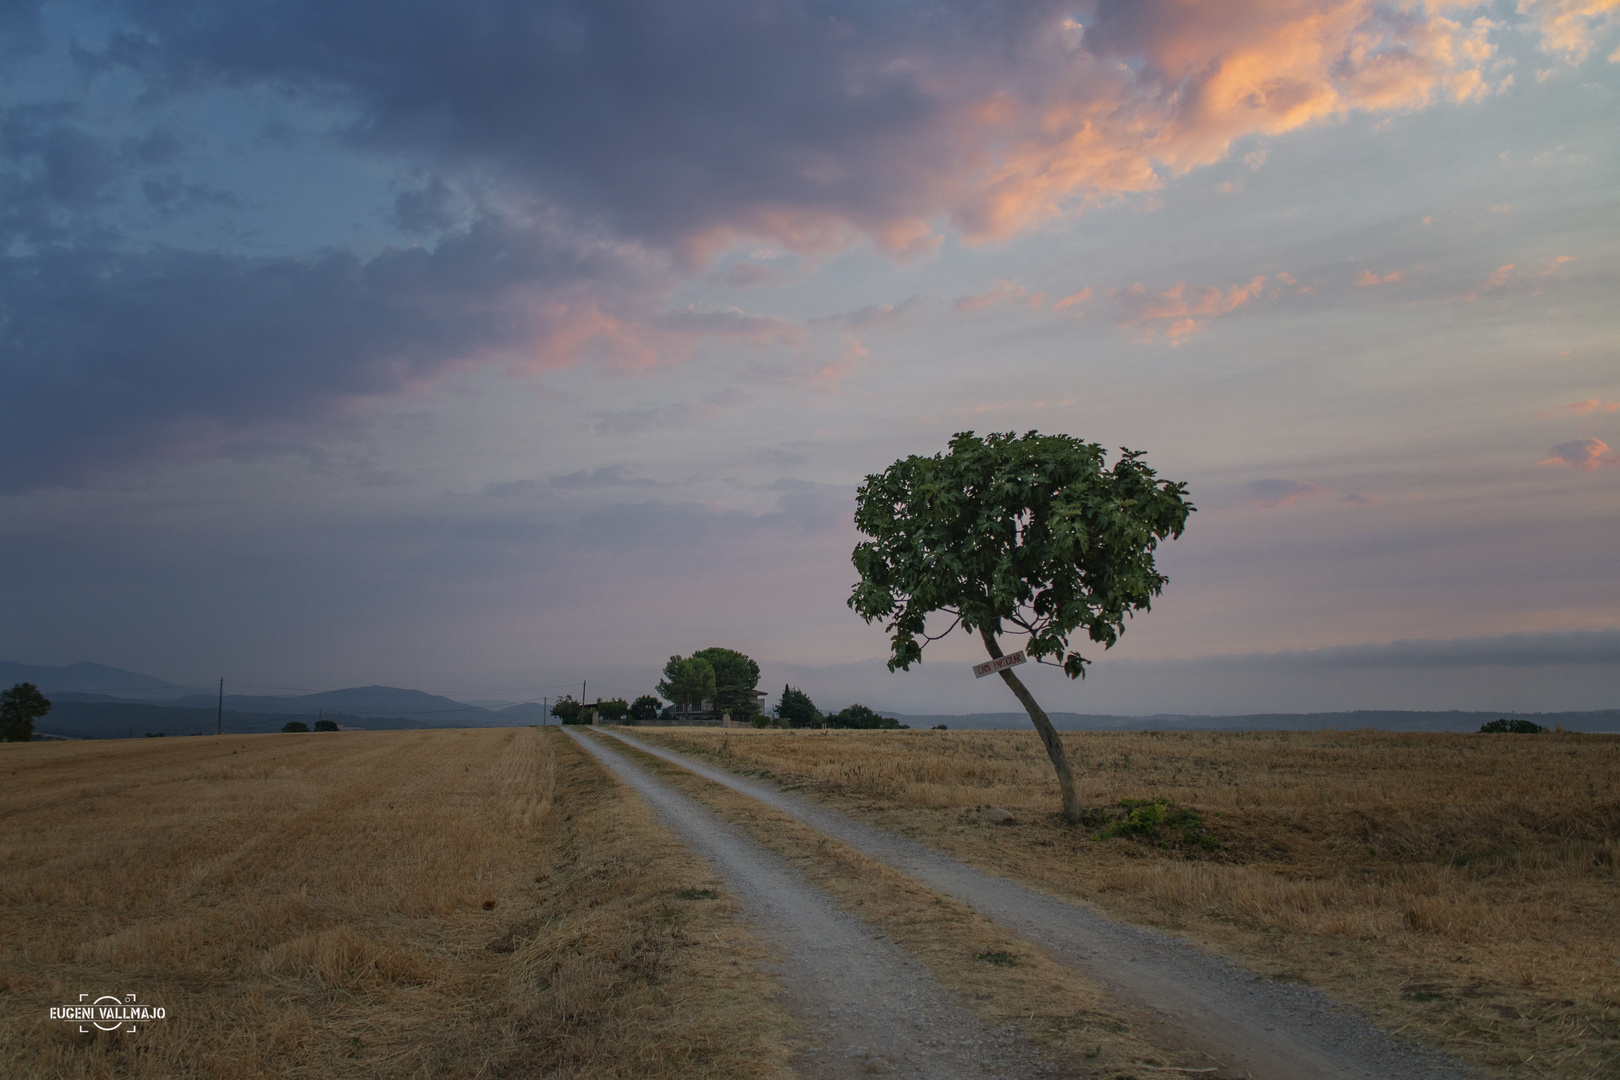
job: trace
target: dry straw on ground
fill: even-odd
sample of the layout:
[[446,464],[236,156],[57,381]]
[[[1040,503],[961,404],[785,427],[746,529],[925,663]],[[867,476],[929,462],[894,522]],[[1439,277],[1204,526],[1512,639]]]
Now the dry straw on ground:
[[[1376,732],[1252,733],[1095,733],[1064,736],[1088,807],[1156,797],[1200,810],[1220,847],[1094,838],[1098,829],[1063,824],[1053,773],[1033,732],[770,732],[642,729],[642,733],[674,749],[697,752],[745,773],[763,774],[995,872],[1092,902],[1121,917],[1181,933],[1273,976],[1308,981],[1406,1034],[1443,1046],[1497,1076],[1595,1078],[1620,1074],[1620,738],[1591,735],[1443,735]],[[1017,825],[991,826],[983,812],[993,806],[1013,811]]]
[[[522,729],[293,735],[5,745],[0,754],[0,1076],[49,1077],[757,1077],[785,1075],[784,1021],[755,962],[761,953],[703,866],[560,732]],[[46,1015],[84,993],[137,993],[141,1003],[166,1007],[169,1018],[136,1032],[83,1035]]]

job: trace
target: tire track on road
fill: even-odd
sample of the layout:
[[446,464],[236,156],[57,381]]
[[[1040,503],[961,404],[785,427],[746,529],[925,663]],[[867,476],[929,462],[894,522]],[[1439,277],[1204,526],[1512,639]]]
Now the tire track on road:
[[635,748],[765,804],[957,900],[1041,949],[1056,962],[1102,985],[1125,1002],[1150,1011],[1166,1029],[1155,1042],[1184,1044],[1245,1071],[1258,1080],[1457,1080],[1475,1075],[1461,1063],[1432,1049],[1397,1041],[1361,1016],[1334,1003],[1313,988],[1265,980],[1225,960],[1203,954],[1188,943],[1107,918],[1086,904],[1056,898],[982,871],[906,839],[885,832],[800,796],[639,740],[620,731],[596,729]]
[[924,1077],[934,1080],[1012,1080],[1020,1078],[1080,1076],[1043,1060],[1038,1050],[1011,1030],[991,1030],[936,983],[922,966],[840,909],[787,865],[696,801],[661,782],[601,742],[569,728],[576,741],[651,805],[661,820],[713,866],[732,889],[760,935],[781,957],[778,973],[792,1013],[805,1023],[809,1044],[792,1062],[796,1073],[819,1080],[846,1080],[878,1074]]

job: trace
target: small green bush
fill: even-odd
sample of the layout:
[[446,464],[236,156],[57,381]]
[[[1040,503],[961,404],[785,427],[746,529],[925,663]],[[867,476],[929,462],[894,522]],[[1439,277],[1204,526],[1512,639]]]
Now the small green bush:
[[319,732],[335,732],[339,730],[338,724],[333,720],[319,719],[314,726],[314,731]]
[[283,733],[309,732],[310,728],[306,723],[299,721],[288,721],[281,729]]
[[1538,734],[1546,730],[1543,726],[1528,720],[1502,718],[1483,724],[1479,730],[1482,733]]
[[1094,839],[1130,838],[1153,843],[1157,846],[1167,848],[1173,845],[1212,851],[1220,847],[1219,840],[1209,832],[1200,813],[1195,809],[1175,804],[1165,799],[1122,799],[1115,806],[1088,811],[1082,819],[1084,824],[1100,828]]

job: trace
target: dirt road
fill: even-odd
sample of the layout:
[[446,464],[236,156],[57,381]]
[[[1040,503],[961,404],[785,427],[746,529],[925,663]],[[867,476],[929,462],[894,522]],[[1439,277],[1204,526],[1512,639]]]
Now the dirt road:
[[778,973],[793,1014],[803,1022],[810,1041],[792,1064],[799,1076],[827,1080],[884,1075],[926,1077],[935,1080],[1005,1080],[1082,1075],[1048,1065],[1036,1049],[1011,1031],[991,1031],[941,989],[921,966],[842,911],[788,866],[696,802],[654,778],[597,740],[568,728],[576,740],[650,804],[663,822],[710,862],[740,902],[754,926],[780,958]]
[[[1153,1038],[1162,1045],[1182,1045],[1247,1071],[1256,1080],[1455,1080],[1472,1074],[1452,1059],[1391,1037],[1357,1015],[1332,1003],[1310,987],[1261,979],[1221,959],[1207,956],[1184,942],[1106,918],[1085,904],[1055,898],[988,874],[905,839],[885,833],[788,792],[612,731],[606,734],[770,806],[958,900],[1041,949],[1060,964],[1101,983],[1122,1000],[1150,1011],[1163,1027]],[[627,779],[644,775],[620,758],[613,768]]]

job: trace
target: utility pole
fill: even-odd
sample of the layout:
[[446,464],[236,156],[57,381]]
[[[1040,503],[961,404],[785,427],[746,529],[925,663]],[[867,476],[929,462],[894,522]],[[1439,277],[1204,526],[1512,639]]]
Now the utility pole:
[[219,693],[217,717],[217,726],[216,735],[222,735],[223,694],[223,686],[224,680],[222,676],[219,681]]
[[585,708],[587,680],[582,680],[582,693],[580,703],[580,723],[586,723]]

